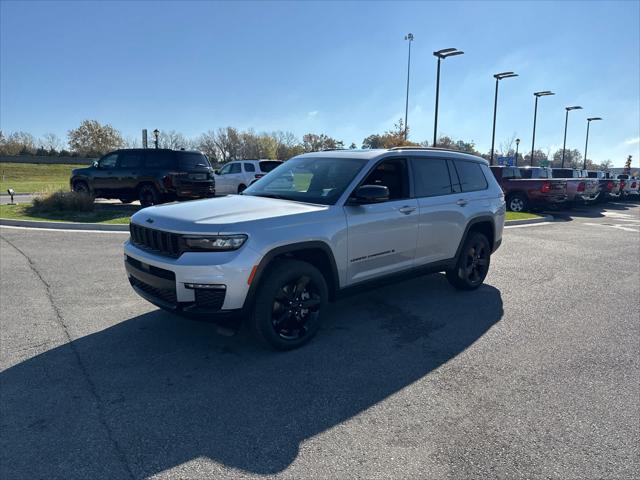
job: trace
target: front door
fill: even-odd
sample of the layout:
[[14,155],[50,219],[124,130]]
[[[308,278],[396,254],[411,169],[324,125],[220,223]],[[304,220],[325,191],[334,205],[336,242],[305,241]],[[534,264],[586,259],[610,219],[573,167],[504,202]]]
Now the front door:
[[407,160],[402,158],[391,158],[378,163],[360,185],[382,185],[389,189],[390,197],[388,201],[363,205],[344,206],[348,227],[348,282],[351,284],[411,268],[413,264],[416,250],[418,202],[410,197],[410,190]]
[[112,153],[100,159],[94,174],[93,185],[94,190],[103,194],[112,194],[118,187],[118,176],[117,167],[118,153]]
[[118,159],[118,167],[119,183],[118,188],[121,193],[130,194],[134,194],[142,168],[144,164],[144,152],[142,151],[133,150],[121,152]]
[[241,180],[241,167],[240,163],[234,163],[229,163],[224,166],[215,177],[216,185],[216,194],[221,195],[226,195],[236,193]]

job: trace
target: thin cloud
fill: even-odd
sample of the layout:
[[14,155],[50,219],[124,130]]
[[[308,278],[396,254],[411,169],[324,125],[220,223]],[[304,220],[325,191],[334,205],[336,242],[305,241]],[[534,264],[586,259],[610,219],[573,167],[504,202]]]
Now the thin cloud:
[[309,111],[307,114],[308,117],[313,118],[317,116],[319,112],[316,110],[312,110],[314,111]]
[[640,144],[640,137],[634,137],[636,138],[631,138],[627,140],[624,141],[624,144],[627,145],[633,145]]

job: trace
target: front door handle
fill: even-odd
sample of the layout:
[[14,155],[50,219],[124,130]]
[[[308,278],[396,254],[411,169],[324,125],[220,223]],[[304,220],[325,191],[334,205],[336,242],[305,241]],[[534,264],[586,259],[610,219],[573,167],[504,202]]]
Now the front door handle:
[[468,203],[468,201],[464,199],[460,199],[455,203],[459,206],[463,207],[467,205]]
[[403,214],[407,215],[411,213],[416,210],[416,207],[408,206],[404,206],[400,208],[399,207],[399,212],[403,213]]

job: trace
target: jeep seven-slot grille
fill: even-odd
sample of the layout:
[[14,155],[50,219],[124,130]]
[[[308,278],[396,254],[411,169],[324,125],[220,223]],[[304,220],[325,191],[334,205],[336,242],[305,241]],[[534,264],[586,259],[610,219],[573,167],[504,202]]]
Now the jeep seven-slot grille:
[[132,243],[138,247],[165,256],[176,257],[180,256],[180,236],[177,234],[144,227],[130,223],[130,233]]

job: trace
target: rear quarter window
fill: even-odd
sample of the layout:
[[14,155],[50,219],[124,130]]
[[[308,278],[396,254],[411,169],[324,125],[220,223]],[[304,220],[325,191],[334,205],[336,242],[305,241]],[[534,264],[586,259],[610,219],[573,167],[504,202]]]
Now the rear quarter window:
[[171,168],[175,168],[175,161],[174,156],[172,151],[155,151],[148,149],[145,153],[145,168],[156,168],[160,169]]
[[456,160],[454,162],[460,182],[462,192],[470,192],[484,190],[488,188],[488,184],[483,172],[480,164],[472,161]]

